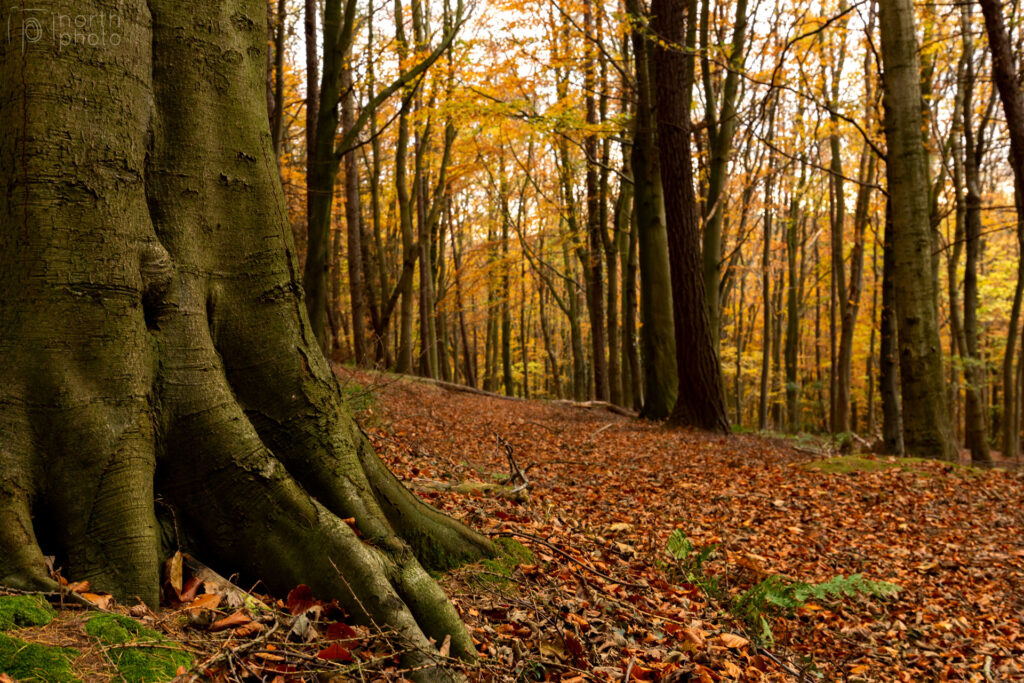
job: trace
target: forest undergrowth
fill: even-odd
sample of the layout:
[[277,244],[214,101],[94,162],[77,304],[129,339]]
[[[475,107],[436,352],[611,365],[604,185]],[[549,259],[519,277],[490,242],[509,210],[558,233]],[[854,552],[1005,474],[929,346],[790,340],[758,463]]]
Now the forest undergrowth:
[[[494,537],[501,551],[497,558],[451,571],[440,579],[472,632],[482,659],[464,672],[469,680],[636,681],[816,681],[1021,680],[1024,672],[1024,474],[870,455],[832,457],[803,442],[753,435],[715,436],[664,427],[597,408],[489,397],[395,376],[341,370],[345,392],[378,451],[397,475],[432,504]],[[192,667],[171,667],[183,682],[205,672],[222,681],[399,680],[392,645],[299,588],[289,596],[231,599],[199,572],[190,579],[187,563],[177,588],[167,589],[175,606],[154,614],[137,605],[132,613],[192,656]],[[53,624],[18,628],[1,637],[64,647],[78,680],[109,680],[120,647],[88,638],[87,615],[60,609]],[[170,646],[162,641],[135,648],[159,654]]]

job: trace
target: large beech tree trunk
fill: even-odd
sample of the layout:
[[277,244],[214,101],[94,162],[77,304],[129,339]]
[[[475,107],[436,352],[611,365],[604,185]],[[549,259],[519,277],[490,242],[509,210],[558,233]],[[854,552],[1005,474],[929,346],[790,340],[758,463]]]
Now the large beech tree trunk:
[[[423,567],[441,567],[492,552],[488,540],[419,501],[392,476],[342,406],[338,386],[310,330],[263,100],[266,2],[237,0],[221,4],[127,0],[116,7],[81,0],[50,4],[52,15],[116,16],[117,42],[61,50],[54,42],[0,41],[0,170],[0,351],[5,361],[0,367],[0,583],[21,588],[51,588],[43,557],[55,553],[68,574],[121,597],[158,602],[162,554],[177,544],[226,573],[242,572],[281,592],[303,581],[325,598],[338,598],[354,616],[394,628],[411,645],[408,663],[427,663],[436,642],[451,634],[451,653],[472,656],[472,641],[451,604]],[[344,520],[353,517],[361,538]],[[437,680],[426,668],[418,676]]]
[[907,453],[948,460],[955,459],[957,454],[946,404],[937,308],[937,287],[932,262],[933,242],[930,233],[928,204],[929,198],[928,161],[922,131],[920,72],[914,26],[913,4],[908,0],[893,0],[880,3],[881,51],[884,73],[888,185],[893,228],[892,253],[894,278],[899,283],[895,293],[904,440]]
[[693,183],[690,141],[690,106],[693,72],[692,52],[685,54],[680,48],[684,43],[690,49],[694,44],[696,3],[692,0],[653,0],[651,25],[659,39],[652,52],[656,85],[657,127],[662,178],[666,191],[664,196],[671,275],[676,357],[679,381],[678,397],[670,417],[672,423],[727,434],[730,429],[725,403],[720,364],[713,337],[717,336],[717,329],[711,321],[705,299],[705,283],[701,266],[700,229]]

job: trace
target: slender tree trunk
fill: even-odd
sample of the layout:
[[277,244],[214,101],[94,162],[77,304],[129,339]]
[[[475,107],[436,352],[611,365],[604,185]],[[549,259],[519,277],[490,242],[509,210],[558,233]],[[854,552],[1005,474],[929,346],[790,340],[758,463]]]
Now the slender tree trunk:
[[[352,332],[353,348],[356,365],[363,366],[367,364],[363,273],[362,216],[357,152],[353,148],[344,155],[345,185],[345,213],[346,219],[348,271],[352,322]],[[351,63],[347,63],[342,71],[341,87],[343,92],[342,113],[342,129],[347,132],[353,128],[356,112],[356,91],[353,84]]]
[[634,194],[633,208],[630,212],[628,236],[622,256],[624,277],[623,294],[623,323],[624,373],[628,372],[628,382],[625,373],[623,381],[623,397],[626,405],[635,409],[640,408],[644,394],[642,383],[643,377],[637,340],[637,314],[638,308],[637,283],[639,267],[638,252],[638,222],[636,214],[636,202]]
[[274,83],[272,100],[273,104],[270,117],[271,123],[272,146],[275,160],[279,165],[282,147],[284,112],[284,64],[286,31],[285,31],[287,7],[286,0],[278,0],[276,14],[274,21],[274,60],[273,64],[274,78]]
[[[830,311],[831,321],[830,335],[832,371],[830,414],[830,431],[834,434],[850,432],[850,390],[852,348],[844,348],[841,339],[846,319],[851,319],[850,331],[852,336],[852,323],[855,317],[848,294],[845,260],[844,235],[846,220],[845,192],[841,149],[840,120],[834,111],[830,114],[831,132],[829,138],[830,161],[831,265],[831,277],[833,305]],[[839,53],[831,73],[831,87],[830,98],[832,109],[839,108],[840,87],[839,83],[845,63],[846,52],[845,31],[848,15],[847,13],[834,29],[840,43]],[[839,13],[845,13],[847,6],[845,0],[839,0]],[[836,320],[837,313],[842,329],[837,331]],[[863,172],[864,161],[860,166]]]
[[[585,259],[587,301],[589,314],[592,348],[592,363],[595,397],[599,400],[609,400],[603,282],[603,271],[602,256],[603,252],[602,235],[607,227],[601,223],[607,211],[601,207],[602,197],[599,186],[598,152],[599,148],[597,134],[591,132],[584,136],[584,149],[586,157],[587,249]],[[597,102],[594,95],[597,89],[596,62],[593,43],[595,20],[593,14],[593,0],[586,0],[584,4],[584,30],[591,38],[584,42],[584,62],[583,67],[586,116],[587,125],[595,126],[599,123]]]
[[[758,415],[758,429],[764,430],[768,429],[770,393],[772,329],[771,310],[771,252],[774,227],[773,223],[774,213],[774,187],[776,160],[773,150],[768,149],[768,172],[765,181],[762,251],[761,256],[761,286],[763,314],[761,368]],[[773,97],[769,106],[768,125],[766,136],[769,145],[774,144],[775,116],[778,99]]]
[[728,57],[728,69],[722,88],[719,112],[715,110],[716,96],[711,80],[709,33],[709,0],[703,0],[700,22],[701,36],[702,74],[705,93],[705,116],[709,141],[708,184],[705,205],[708,214],[703,237],[703,264],[706,298],[714,345],[717,353],[720,336],[720,291],[722,248],[722,229],[725,205],[727,200],[725,191],[728,179],[728,167],[733,138],[738,122],[737,102],[741,75],[744,69],[747,20],[747,0],[737,0],[736,4],[730,53]]
[[976,133],[973,125],[975,76],[973,38],[970,32],[971,7],[966,5],[961,8],[964,76],[963,80],[962,129],[964,138],[963,161],[963,176],[966,194],[963,199],[966,258],[964,277],[964,307],[963,330],[964,346],[960,351],[964,359],[965,401],[966,415],[965,428],[966,444],[974,462],[987,463],[991,461],[987,437],[987,430],[982,392],[983,361],[980,356],[978,345],[978,267],[982,225],[981,166],[985,150],[984,136],[987,116],[983,118]]
[[800,318],[799,291],[801,272],[798,261],[798,251],[800,247],[800,204],[806,181],[807,167],[802,163],[799,180],[790,199],[790,207],[786,222],[787,267],[786,288],[786,332],[784,356],[785,360],[785,385],[787,424],[787,432],[794,434],[801,430],[800,393],[800,383],[798,373],[798,355],[800,343]]
[[[1019,66],[1015,57],[999,0],[980,0],[992,56],[992,75],[1002,103],[1010,140],[1010,161],[1014,173],[1017,216],[1018,260],[1017,283],[1014,296],[1003,364],[1003,409],[1004,417],[1002,447],[1004,457],[1014,458],[1020,455],[1020,410],[1018,406],[1020,383],[1014,381],[1014,359],[1018,354],[1018,345],[1021,305],[1024,294],[1024,100],[1019,79]],[[1021,354],[1021,365],[1024,365],[1024,354]]]
[[[634,198],[637,226],[638,260],[640,275],[641,355],[643,370],[643,416],[652,419],[668,418],[675,404],[678,393],[678,381],[672,299],[672,288],[665,223],[663,190],[655,138],[656,128],[652,106],[652,69],[649,63],[649,39],[639,30],[633,32],[637,95],[637,104],[632,162],[634,177]],[[637,23],[642,19],[637,2],[629,0],[626,7]]]

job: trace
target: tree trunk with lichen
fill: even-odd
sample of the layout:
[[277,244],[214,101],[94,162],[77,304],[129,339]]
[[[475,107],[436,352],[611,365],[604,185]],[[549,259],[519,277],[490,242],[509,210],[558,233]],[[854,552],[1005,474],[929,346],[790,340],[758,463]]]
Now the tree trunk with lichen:
[[[107,39],[98,45],[60,46],[59,38],[0,42],[0,116],[6,122],[0,141],[0,353],[0,556],[0,584],[29,589],[52,589],[43,555],[56,554],[68,574],[121,597],[158,601],[162,555],[175,546],[188,549],[225,574],[242,572],[281,592],[302,581],[324,598],[338,598],[353,615],[393,628],[410,645],[407,664],[428,664],[434,645],[450,634],[452,654],[473,656],[472,641],[450,602],[426,571],[491,553],[488,540],[418,500],[391,474],[343,408],[337,384],[310,330],[263,100],[266,3],[256,0],[235,0],[223,5],[131,0],[123,4],[58,2],[46,8],[54,16],[103,16]],[[359,536],[343,519],[354,518]]]

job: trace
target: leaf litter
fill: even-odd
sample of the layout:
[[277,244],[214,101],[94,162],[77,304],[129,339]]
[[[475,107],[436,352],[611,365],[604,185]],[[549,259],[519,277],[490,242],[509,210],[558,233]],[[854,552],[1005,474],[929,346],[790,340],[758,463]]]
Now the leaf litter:
[[[450,571],[439,579],[470,629],[482,658],[474,666],[452,661],[472,681],[818,681],[1014,680],[1024,678],[1024,479],[1019,472],[966,470],[943,463],[860,456],[871,465],[860,468],[818,467],[821,455],[783,440],[748,435],[714,436],[639,420],[601,409],[558,402],[510,401],[382,374],[342,370],[343,381],[364,384],[376,399],[364,402],[358,418],[386,464],[424,499],[494,538],[499,557]],[[80,680],[104,680],[104,656],[84,635],[81,607],[130,615],[193,655],[192,667],[178,667],[176,682],[403,680],[395,637],[353,623],[340,607],[299,586],[283,598],[244,591],[188,556],[175,556],[166,566],[165,607],[156,615],[141,605],[125,609],[83,584],[64,585],[85,598],[67,603],[46,629],[19,629],[18,638],[83,647],[75,670]],[[765,586],[802,586],[801,601],[755,614],[767,632],[735,609]],[[873,583],[900,588],[883,596],[823,589]]]

